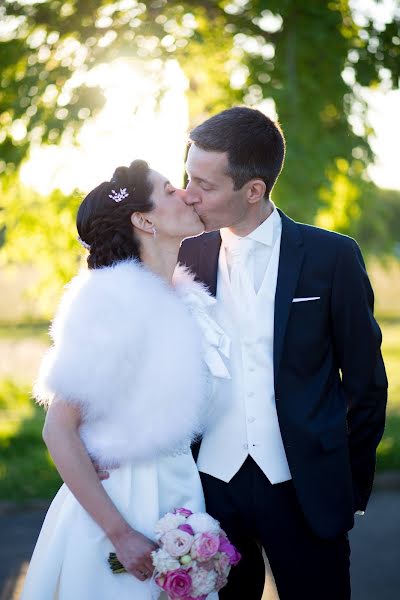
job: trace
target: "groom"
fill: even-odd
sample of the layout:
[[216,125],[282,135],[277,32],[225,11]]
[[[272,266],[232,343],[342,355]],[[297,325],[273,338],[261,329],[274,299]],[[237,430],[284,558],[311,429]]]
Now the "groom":
[[208,509],[242,552],[243,559],[220,594],[221,600],[260,600],[265,576],[260,547],[265,548],[281,600],[346,600],[350,598],[348,531],[353,527],[354,513],[365,511],[372,486],[377,446],[383,434],[387,391],[387,382],[380,350],[381,334],[373,315],[373,294],[358,245],[351,238],[291,220],[271,202],[271,192],[284,163],[285,143],[280,127],[259,111],[238,106],[215,115],[193,130],[187,161],[188,176],[187,201],[203,221],[207,234],[183,242],[179,260],[192,269],[218,299],[215,316],[231,339],[229,366],[231,380],[218,380],[215,396],[217,415],[203,436],[197,457]]

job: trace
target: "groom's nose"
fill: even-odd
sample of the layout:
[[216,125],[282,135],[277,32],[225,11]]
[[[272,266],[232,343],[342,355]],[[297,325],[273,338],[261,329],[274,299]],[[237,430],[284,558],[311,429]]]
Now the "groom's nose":
[[186,196],[185,200],[186,204],[191,205],[193,205],[199,202],[200,202],[200,197],[198,193],[196,193],[196,191],[191,181],[187,184],[186,191]]

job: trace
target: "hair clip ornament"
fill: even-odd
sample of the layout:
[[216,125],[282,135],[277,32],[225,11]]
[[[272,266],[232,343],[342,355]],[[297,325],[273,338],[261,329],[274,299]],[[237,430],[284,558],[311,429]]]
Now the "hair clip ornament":
[[119,192],[114,191],[116,190],[111,190],[112,194],[109,194],[109,198],[110,198],[116,202],[120,202],[124,199],[128,197],[129,195],[126,188],[120,188]]

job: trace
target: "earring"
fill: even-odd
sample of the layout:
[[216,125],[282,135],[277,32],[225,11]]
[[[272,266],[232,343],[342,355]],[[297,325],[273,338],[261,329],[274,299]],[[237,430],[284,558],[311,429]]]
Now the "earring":
[[153,234],[153,237],[156,238],[156,230],[154,226],[152,230]]

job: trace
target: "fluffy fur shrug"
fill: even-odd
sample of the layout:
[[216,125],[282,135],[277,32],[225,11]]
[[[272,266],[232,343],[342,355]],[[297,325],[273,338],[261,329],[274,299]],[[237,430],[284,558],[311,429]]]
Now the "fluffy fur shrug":
[[53,345],[43,359],[34,391],[37,401],[45,405],[60,398],[67,402],[79,405],[82,412],[81,436],[90,455],[103,466],[111,467],[128,461],[152,459],[162,453],[170,453],[187,444],[201,430],[205,401],[205,368],[202,358],[202,333],[184,299],[193,292],[206,296],[205,290],[183,267],[177,267],[174,276],[175,290],[136,261],[130,260],[105,268],[82,271],[68,284],[51,328]]

